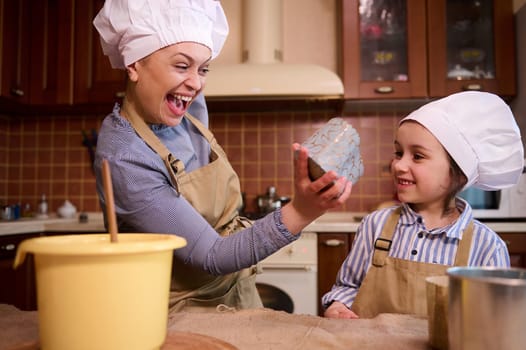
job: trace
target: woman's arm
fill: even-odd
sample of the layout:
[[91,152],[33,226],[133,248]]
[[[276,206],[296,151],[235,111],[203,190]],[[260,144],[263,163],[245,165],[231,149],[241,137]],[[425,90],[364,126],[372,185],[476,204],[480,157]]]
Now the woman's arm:
[[[296,234],[316,217],[348,198],[351,186],[340,180],[331,192],[314,192],[336,179],[335,174],[327,174],[315,182],[308,180],[306,166],[306,154],[304,150],[296,163],[297,171],[304,177],[296,180],[296,188],[299,193],[292,202],[277,212],[269,214],[264,218],[255,222],[253,226],[225,238],[219,236],[209,224],[190,204],[183,196],[179,196],[175,190],[169,183],[163,162],[139,139],[136,144],[132,140],[125,140],[126,146],[122,145],[108,150],[102,143],[97,150],[99,159],[106,158],[110,162],[116,207],[120,231],[170,233],[179,235],[187,240],[186,247],[174,251],[176,258],[213,274],[226,274],[253,265],[297,238],[292,233]],[[339,199],[326,198],[341,190],[342,182],[346,187]],[[100,161],[96,161],[96,173],[100,176]],[[103,197],[103,189],[99,186],[99,194]],[[301,165],[306,169],[300,170]]]

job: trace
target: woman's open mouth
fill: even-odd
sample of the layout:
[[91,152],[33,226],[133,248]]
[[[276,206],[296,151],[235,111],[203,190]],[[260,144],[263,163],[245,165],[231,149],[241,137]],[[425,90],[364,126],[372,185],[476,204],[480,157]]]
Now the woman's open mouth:
[[166,97],[168,104],[169,109],[175,114],[179,116],[183,115],[186,111],[187,108],[192,100],[192,96],[187,96],[176,94],[168,94]]

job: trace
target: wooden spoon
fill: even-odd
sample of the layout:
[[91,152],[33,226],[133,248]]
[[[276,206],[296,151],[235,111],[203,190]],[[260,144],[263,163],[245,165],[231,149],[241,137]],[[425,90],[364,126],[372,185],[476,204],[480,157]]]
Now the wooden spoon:
[[107,160],[103,159],[102,163],[104,191],[105,195],[106,203],[106,211],[109,228],[110,237],[110,241],[113,243],[118,242],[118,231],[117,226],[113,191],[111,179],[111,174],[109,164]]

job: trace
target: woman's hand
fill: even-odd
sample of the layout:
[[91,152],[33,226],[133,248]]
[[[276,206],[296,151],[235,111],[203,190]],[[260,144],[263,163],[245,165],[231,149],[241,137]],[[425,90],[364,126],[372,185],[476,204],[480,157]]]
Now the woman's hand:
[[339,177],[334,171],[329,171],[315,181],[311,181],[308,175],[308,150],[296,143],[293,146],[293,151],[297,152],[295,156],[295,170],[294,174],[295,180],[295,191],[293,199],[282,208],[282,219],[284,224],[291,233],[296,234],[300,232],[304,227],[323,214],[329,209],[335,208],[342,205],[350,196],[352,185],[345,177]]
[[358,319],[359,317],[345,305],[343,303],[336,301],[335,301],[325,310],[324,315],[324,317],[330,318],[349,319]]

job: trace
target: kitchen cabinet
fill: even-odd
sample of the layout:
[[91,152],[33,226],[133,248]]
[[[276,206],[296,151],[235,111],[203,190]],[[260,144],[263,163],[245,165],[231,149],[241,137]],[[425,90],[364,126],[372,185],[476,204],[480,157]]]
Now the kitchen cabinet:
[[71,104],[72,100],[71,92],[72,88],[72,45],[73,23],[71,19],[73,4],[72,0],[44,0],[33,2],[23,0],[15,1],[2,0],[2,39],[3,43],[1,48],[2,60],[1,97],[17,103],[39,105]]
[[108,58],[103,55],[98,34],[92,24],[93,19],[105,1],[42,0],[35,2],[24,0],[14,1],[0,0],[2,15],[2,31],[0,45],[2,55],[0,97],[21,106],[65,106],[94,104],[107,105],[107,111],[111,110],[112,105],[123,96],[126,78],[124,70],[115,70],[111,68]]
[[[37,310],[37,304],[35,272],[33,254],[27,254],[25,261],[16,269],[13,269],[13,264],[17,249],[20,244],[23,240],[37,237],[69,234],[63,231],[47,231],[43,232],[5,235],[0,235],[0,304],[11,304],[22,310]],[[75,231],[75,234],[89,234],[94,232]]]
[[[425,97],[427,93],[427,57],[425,31],[426,22],[425,15],[425,1],[419,0],[398,0],[389,2],[356,0],[343,0],[342,16],[343,22],[342,28],[343,78],[345,98],[394,98]],[[386,8],[382,8],[382,4],[387,4]]]
[[16,269],[13,269],[13,263],[17,248],[22,241],[26,239],[41,236],[37,233],[35,234],[23,234],[0,236],[0,303],[9,304],[13,305],[22,310],[36,310],[36,288],[33,258],[31,254],[28,255],[23,264]]
[[349,99],[386,99],[435,98],[466,90],[478,90],[492,92],[509,98],[516,94],[515,71],[515,48],[512,0],[479,0],[475,1],[455,0],[402,0],[386,1],[342,0],[342,40],[344,96]]
[[72,19],[74,2],[70,0],[40,0],[31,4],[31,11],[29,24],[31,29],[30,54],[29,70],[30,82],[29,100],[32,105],[56,105],[72,103],[73,51],[73,43],[74,23]]
[[113,104],[124,96],[125,85],[126,81],[126,74],[124,70],[120,70],[112,69],[108,57],[103,54],[98,33],[92,23],[96,15],[104,4],[103,0],[95,1],[79,1],[75,2],[75,24],[76,28],[75,43],[75,73],[74,102],[77,104],[109,104],[110,110]]
[[4,100],[22,103],[28,102],[29,92],[29,57],[30,49],[29,45],[30,33],[30,29],[28,25],[30,8],[28,0],[21,0],[17,1],[7,0],[0,0],[0,22],[1,28],[0,52],[1,56],[0,73],[0,97]]
[[511,266],[514,267],[526,268],[526,232],[508,232],[506,233],[499,233],[499,236],[504,240],[507,245],[508,250],[510,255]]
[[354,238],[354,233],[320,232],[318,235],[318,299],[320,303],[318,310],[320,316],[323,315],[323,309],[321,305],[321,297],[332,288],[335,282],[337,274],[343,262],[347,256]]

